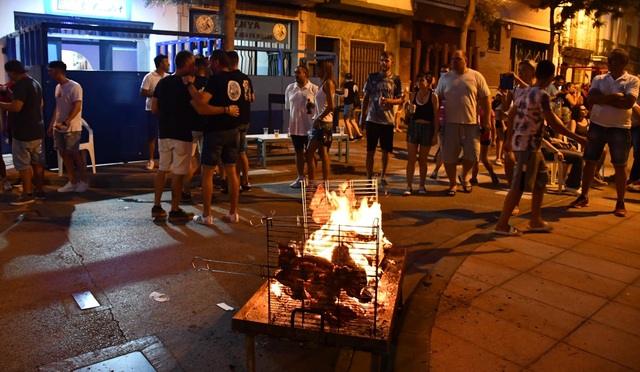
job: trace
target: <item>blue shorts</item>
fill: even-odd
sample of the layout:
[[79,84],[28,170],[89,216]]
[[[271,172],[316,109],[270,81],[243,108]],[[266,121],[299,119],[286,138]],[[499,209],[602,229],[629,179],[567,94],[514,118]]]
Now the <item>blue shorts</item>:
[[332,138],[333,122],[320,122],[320,127],[312,127],[311,133],[309,137],[309,142],[313,141],[317,141],[322,143],[324,147],[331,148]]
[[79,152],[80,143],[82,131],[68,132],[60,132],[54,129],[53,133],[54,141],[54,148],[59,151],[62,150],[68,150],[74,152]]
[[345,120],[350,119],[354,119],[354,104],[346,104],[344,105],[343,116]]
[[225,130],[205,133],[203,141],[203,147],[201,157],[201,164],[204,165],[213,167],[218,165],[221,160],[224,165],[229,165],[236,164],[238,153],[238,129],[236,128]]
[[620,128],[604,127],[591,121],[587,135],[588,143],[585,148],[583,158],[587,161],[598,161],[602,155],[605,145],[608,144],[612,165],[626,166],[628,160],[631,144],[631,132],[629,128]]

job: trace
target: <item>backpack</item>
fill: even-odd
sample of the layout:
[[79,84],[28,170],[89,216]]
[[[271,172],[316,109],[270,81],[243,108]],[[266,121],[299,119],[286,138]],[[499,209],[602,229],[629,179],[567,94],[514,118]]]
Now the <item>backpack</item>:
[[354,109],[357,108],[361,107],[361,99],[358,90],[357,86],[354,83],[353,91],[354,95],[353,99]]

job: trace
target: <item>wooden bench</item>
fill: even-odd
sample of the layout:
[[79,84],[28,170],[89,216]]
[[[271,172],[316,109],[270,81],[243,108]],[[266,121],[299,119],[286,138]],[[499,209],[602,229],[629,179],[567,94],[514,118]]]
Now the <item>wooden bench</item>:
[[[275,134],[255,134],[246,136],[246,145],[256,142],[257,146],[257,156],[262,168],[267,168],[267,160],[281,159],[295,159],[295,153],[277,154],[270,153],[266,150],[269,144],[281,144],[292,145],[291,139],[289,138],[287,134],[279,134],[277,138],[276,138]],[[338,160],[341,161],[343,156],[342,147],[342,143],[345,142],[345,149],[344,153],[345,163],[349,162],[349,139],[347,134],[333,133],[333,140],[337,142],[337,152]]]

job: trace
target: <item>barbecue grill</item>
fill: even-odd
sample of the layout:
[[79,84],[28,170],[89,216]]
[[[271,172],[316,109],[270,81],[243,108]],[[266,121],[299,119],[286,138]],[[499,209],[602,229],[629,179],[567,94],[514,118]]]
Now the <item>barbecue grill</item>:
[[[284,217],[263,217],[267,238],[267,263],[263,265],[232,263],[195,257],[193,261],[194,268],[207,271],[261,276],[268,279],[232,319],[232,329],[245,334],[247,338],[247,356],[248,370],[255,370],[254,336],[260,334],[302,341],[310,341],[325,345],[354,348],[380,355],[389,353],[395,312],[400,302],[405,249],[395,248],[384,238],[380,223],[379,206],[377,202],[377,182],[368,181],[326,182],[310,187],[306,182],[302,189],[304,216]],[[348,214],[359,217],[360,223],[347,223],[335,211],[346,208]],[[233,270],[221,270],[222,265],[235,265]]]

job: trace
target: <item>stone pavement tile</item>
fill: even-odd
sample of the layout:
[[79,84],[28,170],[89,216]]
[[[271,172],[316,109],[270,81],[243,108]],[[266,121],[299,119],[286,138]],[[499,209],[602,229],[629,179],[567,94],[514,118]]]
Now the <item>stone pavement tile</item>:
[[565,285],[569,287],[602,297],[612,299],[617,295],[626,287],[625,283],[564,265],[549,261],[531,269],[528,273],[551,281]]
[[[628,236],[630,237],[637,236],[638,232],[638,224],[633,225],[624,223],[625,224],[619,224],[608,229],[607,233],[614,235],[626,237]],[[619,218],[618,216],[614,218]]]
[[[436,317],[436,326],[448,332],[485,349],[503,358],[522,366],[528,365],[542,354],[553,347],[555,340],[540,333],[521,327],[514,323],[495,316],[476,307],[458,308]],[[437,345],[432,340],[432,345]]]
[[565,340],[566,343],[606,359],[614,361],[627,367],[636,369],[640,368],[640,337],[631,334],[597,322],[589,321],[577,330]]
[[551,261],[596,274],[626,283],[633,283],[640,275],[640,270],[608,261],[595,257],[593,257],[571,251],[566,251],[551,259]]
[[578,218],[566,218],[566,214],[562,214],[564,215],[559,216],[559,221],[551,224],[554,228],[553,233],[562,235],[583,240],[590,239],[600,232],[598,232],[591,228],[582,226],[578,222],[578,224],[575,223]]
[[521,273],[519,271],[512,269],[484,260],[479,256],[468,256],[456,272],[458,273],[492,285],[499,285]]
[[602,358],[571,346],[564,343],[560,343],[554,347],[551,351],[544,355],[537,361],[528,367],[531,371],[540,372],[556,371],[557,372],[571,372],[575,371],[586,372],[600,372],[604,371],[611,372],[631,372],[632,370],[614,362]]
[[473,298],[490,289],[492,285],[483,282],[456,272],[451,279],[441,297],[438,309],[439,314],[449,311],[457,307],[469,307],[470,302]]
[[521,371],[522,367],[515,364],[478,346],[441,329],[434,327],[431,336],[431,350],[429,368],[429,372],[439,372],[462,371],[479,370],[479,366],[482,366],[482,370],[491,371]]
[[[394,327],[401,327],[401,332],[406,333],[413,333],[428,334],[430,331],[434,320],[439,311],[434,310],[432,303],[436,301],[436,299],[425,296],[415,295],[410,298],[409,302],[405,304],[402,309],[401,319],[398,319]],[[425,289],[421,292],[427,292]]]
[[494,288],[477,297],[471,301],[471,305],[479,308],[495,316],[513,323],[517,325],[543,334],[559,340],[565,337],[582,323],[586,319],[581,317],[535,300],[501,288]]
[[514,250],[532,256],[544,259],[548,259],[564,251],[564,249],[540,242],[528,239],[520,239],[515,242],[502,239],[496,239],[490,243],[496,246]]
[[601,245],[597,243],[589,242],[583,242],[573,248],[574,252],[580,253],[591,256],[600,258],[604,260],[635,268],[640,270],[640,249],[638,249],[638,253],[636,253],[626,250],[619,249],[615,247]]
[[635,308],[640,309],[640,286],[633,285],[635,286],[629,286],[622,291],[614,300],[615,301]]
[[429,344],[431,337],[431,331],[419,333],[411,333],[401,332],[397,337],[397,348],[398,352],[395,353],[395,358],[394,362],[395,370],[404,371],[424,371],[428,370],[430,356],[429,351]]
[[607,208],[604,210],[597,210],[590,207],[579,209],[569,209],[568,212],[561,221],[561,223],[565,223],[572,226],[596,232],[602,232],[606,231],[613,226],[621,222],[621,219],[615,216],[612,213],[614,205],[611,209]]
[[630,236],[623,236],[610,234],[607,230],[607,232],[596,235],[590,239],[588,241],[593,243],[616,248],[636,253],[640,253],[640,243],[638,239],[634,235]]
[[640,309],[634,308],[614,301],[609,303],[591,318],[593,320],[632,334],[636,336],[640,336]]
[[525,233],[520,238],[533,241],[538,242],[552,246],[558,248],[569,249],[580,243],[583,239],[580,239],[554,232],[548,233]]
[[606,299],[559,284],[539,277],[525,273],[505,283],[501,287],[519,294],[583,317],[588,317],[592,315],[606,303]]
[[486,261],[499,265],[514,269],[523,272],[528,270],[542,262],[542,259],[529,255],[521,253],[514,249],[504,248],[493,244],[489,242],[477,248],[471,255],[476,256]]

